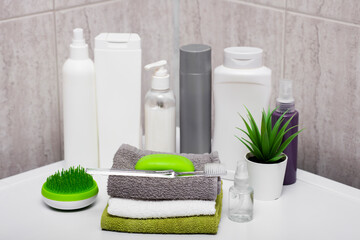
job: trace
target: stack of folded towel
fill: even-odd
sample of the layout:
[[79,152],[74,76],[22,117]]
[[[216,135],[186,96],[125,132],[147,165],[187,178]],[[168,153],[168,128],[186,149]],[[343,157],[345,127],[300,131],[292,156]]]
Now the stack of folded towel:
[[[101,225],[102,229],[106,230],[126,232],[149,233],[167,233],[188,234],[193,233],[216,234],[221,215],[222,199],[221,180],[217,177],[211,177],[177,178],[173,179],[142,177],[120,176],[109,176],[108,183],[108,193],[110,197],[108,204],[103,213],[101,221]],[[136,163],[141,157],[159,152],[143,150],[124,144],[118,150],[114,158],[113,169],[134,169]],[[196,170],[203,170],[205,163],[220,162],[217,153],[209,154],[180,154],[192,161]]]

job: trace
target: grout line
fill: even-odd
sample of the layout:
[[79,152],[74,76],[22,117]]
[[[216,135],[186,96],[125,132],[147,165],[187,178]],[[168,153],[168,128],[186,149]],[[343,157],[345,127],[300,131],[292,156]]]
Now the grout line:
[[69,7],[59,8],[55,9],[55,4],[54,0],[53,1],[53,9],[49,10],[26,14],[20,16],[16,16],[2,19],[0,19],[0,23],[7,22],[15,20],[19,20],[28,18],[40,15],[43,15],[54,12],[70,10],[74,10],[85,7],[90,6],[95,6],[104,4],[104,5],[110,2],[115,2],[120,0],[103,0],[99,2],[90,3],[79,5]]
[[326,21],[330,22],[344,25],[354,27],[360,27],[360,24],[353,23],[345,21],[335,19],[331,18],[318,16],[304,13],[299,12],[291,10],[287,10],[287,12],[292,14],[308,18],[312,18],[318,20]]
[[237,3],[249,6],[261,8],[270,10],[281,11],[281,12],[285,11],[292,14],[301,16],[309,18],[313,18],[318,20],[327,21],[339,24],[346,25],[354,27],[360,27],[360,23],[355,23],[349,22],[345,20],[341,20],[329,17],[324,17],[315,15],[308,13],[301,12],[291,9],[292,10],[287,9],[287,0],[285,3],[285,8],[263,5],[259,3],[250,3],[243,0],[224,0],[230,2]]
[[68,7],[64,7],[55,9],[55,11],[60,11],[73,10],[89,6],[95,6],[109,3],[110,2],[115,2],[120,0],[99,0],[98,2],[88,3],[86,3],[78,5]]
[[57,26],[56,21],[57,23],[56,16],[56,11],[54,11],[53,14],[54,23],[53,30],[54,28],[55,46],[55,55],[56,73],[57,87],[58,87],[57,91],[58,97],[58,107],[59,125],[59,133],[60,147],[59,145],[60,151],[60,158],[61,158],[63,150],[62,147],[63,135],[61,129],[61,108],[60,99],[62,99],[60,93],[60,83],[59,74],[58,55],[57,34]]
[[[330,17],[326,17],[318,16],[312,14],[300,12],[293,10],[289,10],[284,8],[271,6],[268,6],[257,3],[252,3],[246,2],[242,0],[223,0],[229,2],[238,3],[249,6],[262,8],[265,9],[278,11],[283,12],[286,10],[289,13],[309,18],[313,18],[319,20],[327,21],[354,27],[360,27],[360,23],[354,23],[342,20],[336,19]],[[106,4],[110,2],[115,2],[120,0],[104,0],[100,2],[90,3],[74,6],[55,9],[33,13],[2,19],[0,19],[0,23],[9,22],[9,21],[25,19],[27,18],[45,14],[60,11],[73,10],[84,7],[90,6],[94,6]]]
[[16,20],[20,20],[33,17],[35,16],[39,16],[48,14],[54,12],[53,8],[52,10],[43,11],[29,14],[25,14],[25,15],[18,16],[2,19],[1,18],[0,23],[4,23]]
[[286,9],[282,7],[271,6],[269,5],[265,5],[258,3],[254,3],[241,0],[224,0],[228,2],[239,3],[245,5],[251,6],[253,7],[257,7],[265,9],[279,11],[283,12]]

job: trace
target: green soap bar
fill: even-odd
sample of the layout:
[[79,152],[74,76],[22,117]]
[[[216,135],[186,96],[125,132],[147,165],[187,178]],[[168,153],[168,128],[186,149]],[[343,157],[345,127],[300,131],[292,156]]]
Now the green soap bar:
[[135,166],[136,171],[137,170],[148,170],[157,171],[168,170],[172,170],[176,172],[190,172],[194,171],[194,166],[192,162],[187,158],[182,156],[169,154],[150,154],[152,155],[147,155],[138,160],[138,161]]

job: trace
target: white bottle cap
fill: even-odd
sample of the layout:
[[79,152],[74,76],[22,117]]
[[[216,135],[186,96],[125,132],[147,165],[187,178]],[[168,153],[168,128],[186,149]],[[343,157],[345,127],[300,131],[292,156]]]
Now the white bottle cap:
[[85,41],[83,34],[83,29],[79,28],[77,28],[73,30],[73,35],[72,44],[75,45],[84,45],[86,44]]
[[241,69],[245,69],[258,68],[262,66],[262,56],[263,50],[259,48],[249,47],[230,47],[224,49],[224,66],[230,68]]
[[164,90],[169,89],[169,75],[167,69],[164,67],[167,65],[167,61],[166,60],[162,60],[151,64],[149,64],[144,67],[146,71],[153,70],[154,70],[154,73],[152,79],[152,89],[159,90]]

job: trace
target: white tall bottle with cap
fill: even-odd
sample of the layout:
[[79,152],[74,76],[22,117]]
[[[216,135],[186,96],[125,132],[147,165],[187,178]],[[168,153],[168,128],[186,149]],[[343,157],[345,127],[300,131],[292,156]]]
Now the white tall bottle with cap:
[[99,164],[101,168],[112,168],[114,155],[122,144],[128,144],[141,149],[141,139],[142,135],[141,120],[141,40],[138,34],[132,33],[101,33],[95,39],[95,43],[94,56],[96,72],[96,84],[98,119],[99,149]]
[[167,69],[165,68],[167,61],[163,60],[145,66],[145,70],[154,70],[154,73],[152,77],[152,83],[151,88],[147,93],[145,97],[145,148],[149,150],[174,153],[176,144],[176,136],[175,134],[176,130],[175,107],[176,107],[174,94],[169,85],[169,75]]
[[63,103],[64,149],[64,158],[67,167],[80,165],[83,167],[98,167],[98,144],[97,127],[96,106],[95,79],[94,62],[89,58],[88,51],[88,46],[85,42],[82,29],[78,28],[73,30],[73,38],[70,47],[70,55],[63,66]]
[[271,88],[271,70],[263,65],[262,61],[263,53],[262,49],[250,47],[232,47],[224,49],[224,61],[223,65],[217,67],[214,72],[214,98],[215,118],[214,135],[212,149],[218,151],[221,161],[226,164],[227,168],[230,172],[235,171],[237,160],[243,160],[248,150],[235,136],[246,137],[245,134],[238,130],[236,126],[244,130],[245,126],[239,114],[246,119],[247,114],[246,109],[247,107],[259,125],[261,118],[261,113],[263,109],[267,110],[270,102]]

